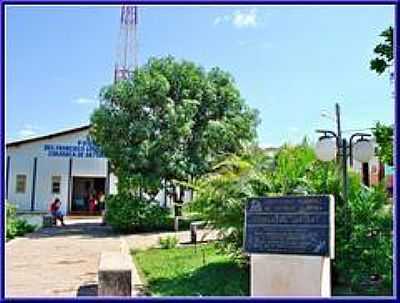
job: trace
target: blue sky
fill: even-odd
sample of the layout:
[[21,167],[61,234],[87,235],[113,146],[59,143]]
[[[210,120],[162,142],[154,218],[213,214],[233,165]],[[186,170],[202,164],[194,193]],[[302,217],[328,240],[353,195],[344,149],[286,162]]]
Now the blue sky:
[[[333,113],[335,101],[341,103],[344,129],[369,128],[378,120],[388,123],[394,123],[394,101],[391,96],[392,87],[388,75],[378,76],[369,70],[369,61],[373,56],[372,50],[379,40],[379,33],[394,22],[394,6],[247,6],[139,7],[139,64],[146,62],[149,57],[171,55],[193,61],[207,68],[219,66],[233,75],[242,94],[250,106],[260,111],[261,124],[258,129],[259,141],[263,146],[276,146],[286,142],[297,143],[306,135],[315,139],[315,128],[334,128],[334,122],[321,116],[323,109]],[[97,98],[99,90],[112,82],[119,29],[119,6],[55,7],[28,6],[24,7],[6,7],[6,140],[10,141],[43,134],[87,124],[91,113],[98,104]]]

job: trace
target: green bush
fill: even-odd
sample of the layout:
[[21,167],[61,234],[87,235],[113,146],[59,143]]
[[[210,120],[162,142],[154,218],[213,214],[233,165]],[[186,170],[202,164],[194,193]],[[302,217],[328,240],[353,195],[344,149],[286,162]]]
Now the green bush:
[[[393,228],[392,223],[392,208],[383,186],[377,186],[369,189],[363,188],[352,195],[349,201],[347,218],[349,222],[345,225],[347,229],[339,228],[336,234],[338,245],[337,246],[338,256],[335,261],[334,265],[338,273],[345,282],[351,286],[352,290],[358,293],[362,292],[366,294],[388,294],[381,292],[392,288],[392,251]],[[369,287],[374,283],[374,279],[377,283],[377,287]]]
[[159,243],[162,249],[168,249],[175,248],[177,245],[179,241],[177,237],[175,236],[168,236],[164,238],[159,237]]
[[268,173],[272,168],[272,159],[261,152],[257,150],[251,150],[240,156],[232,155],[215,167],[213,172],[195,181],[192,186],[195,190],[194,200],[191,204],[191,210],[201,214],[202,218],[213,228],[219,231],[223,235],[223,239],[218,246],[235,259],[242,261],[242,256],[241,251],[243,240],[244,212],[245,204],[248,198],[262,195],[270,190],[271,182],[267,177]]
[[[348,178],[348,200],[345,205],[342,194],[342,178],[333,160],[327,163],[317,160],[311,147],[303,145],[293,147],[285,146],[276,156],[276,168],[271,175],[273,182],[273,190],[283,194],[292,193],[298,188],[309,194],[332,194],[335,198],[335,249],[335,259],[333,263],[334,277],[334,282],[340,282],[349,286],[356,293],[370,294],[379,293],[382,289],[390,290],[392,286],[392,210],[389,198],[383,186],[374,186],[369,188],[364,186],[358,174],[350,170]],[[380,282],[378,287],[369,287],[373,277]]]
[[[391,204],[382,186],[367,188],[363,186],[358,174],[349,172],[348,193],[348,200],[347,205],[343,202],[341,176],[334,162],[329,163],[318,161],[312,148],[305,144],[297,146],[285,146],[275,155],[273,167],[270,165],[268,159],[255,153],[252,157],[232,156],[217,166],[214,172],[203,177],[196,181],[193,186],[196,190],[195,198],[191,207],[195,211],[199,212],[208,223],[223,234],[224,238],[220,246],[234,258],[240,260],[242,256],[244,207],[249,197],[293,194],[299,192],[310,194],[332,194],[335,198],[335,223],[336,251],[333,265],[334,277],[334,283],[341,282],[351,287],[355,291],[365,290],[372,277],[379,280],[380,287],[391,290],[392,280],[392,215]],[[375,291],[377,287],[369,288]]]
[[29,233],[35,231],[36,227],[35,225],[29,224],[26,220],[18,218],[17,218],[15,205],[6,202],[6,240],[10,240],[16,237],[26,235],[24,234]]
[[107,197],[106,202],[106,222],[110,224],[117,231],[126,233],[144,231],[152,231],[165,229],[169,222],[169,210],[159,206],[158,202],[146,200],[135,195],[123,192]]

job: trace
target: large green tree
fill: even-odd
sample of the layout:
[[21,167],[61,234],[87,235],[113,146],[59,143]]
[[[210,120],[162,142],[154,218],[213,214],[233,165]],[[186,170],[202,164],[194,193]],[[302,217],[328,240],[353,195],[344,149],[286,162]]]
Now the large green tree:
[[[379,75],[384,73],[389,70],[393,63],[393,27],[390,27],[383,31],[380,35],[384,40],[375,47],[374,50],[376,57],[370,61],[370,69],[374,71]],[[393,127],[391,126],[385,125],[381,122],[377,122],[373,131],[376,141],[378,145],[378,156],[380,160],[384,163],[392,165],[393,163]],[[392,72],[389,76],[393,77]]]
[[157,59],[152,57],[144,66],[137,69],[131,79],[104,88],[101,93],[101,105],[91,116],[92,129],[91,134],[109,159],[121,185],[125,188],[140,187],[148,193],[156,193],[161,186],[162,180],[186,180],[190,177],[196,177],[208,171],[213,163],[222,159],[226,154],[238,152],[253,142],[256,137],[257,113],[246,105],[231,75],[216,67],[208,71],[191,62],[177,60],[171,57]]

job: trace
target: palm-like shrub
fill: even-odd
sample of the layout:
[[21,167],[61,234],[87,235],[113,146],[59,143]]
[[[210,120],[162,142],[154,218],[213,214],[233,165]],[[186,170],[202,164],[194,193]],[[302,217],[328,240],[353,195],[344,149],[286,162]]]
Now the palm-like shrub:
[[286,194],[290,194],[300,190],[304,190],[307,186],[306,173],[310,170],[315,158],[314,152],[305,145],[295,146],[284,145],[278,152],[275,157],[275,168],[270,175],[272,186],[271,191],[277,193]]
[[244,214],[245,204],[248,198],[258,196],[269,191],[271,185],[266,173],[272,168],[272,159],[258,150],[251,150],[239,156],[231,155],[224,161],[215,166],[212,172],[195,181],[191,185],[195,190],[195,197],[190,206],[191,210],[200,213],[203,219],[207,221],[210,227],[219,231],[223,237],[222,247],[234,257],[240,256],[240,252],[243,242],[243,236]]
[[374,276],[378,278],[386,289],[391,289],[392,277],[392,216],[391,205],[383,187],[376,187],[368,188],[362,185],[359,175],[353,172],[349,172],[348,189],[348,200],[345,204],[342,197],[342,179],[334,162],[322,162],[316,159],[313,149],[309,146],[303,144],[298,146],[284,146],[272,159],[258,151],[250,151],[240,156],[231,156],[215,167],[213,172],[197,180],[193,185],[196,191],[195,198],[191,207],[201,214],[211,227],[220,231],[223,237],[222,247],[234,257],[242,256],[244,208],[249,197],[295,194],[299,193],[308,194],[332,194],[335,198],[335,234],[336,238],[334,268],[334,282],[342,281],[356,291],[362,290]]

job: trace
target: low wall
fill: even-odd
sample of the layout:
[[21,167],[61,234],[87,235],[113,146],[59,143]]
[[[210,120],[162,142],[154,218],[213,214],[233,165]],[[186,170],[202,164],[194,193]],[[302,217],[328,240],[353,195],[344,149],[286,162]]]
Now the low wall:
[[41,228],[43,223],[43,215],[47,214],[44,212],[42,213],[17,213],[17,218],[20,218],[25,220],[30,224],[34,225],[38,228]]

